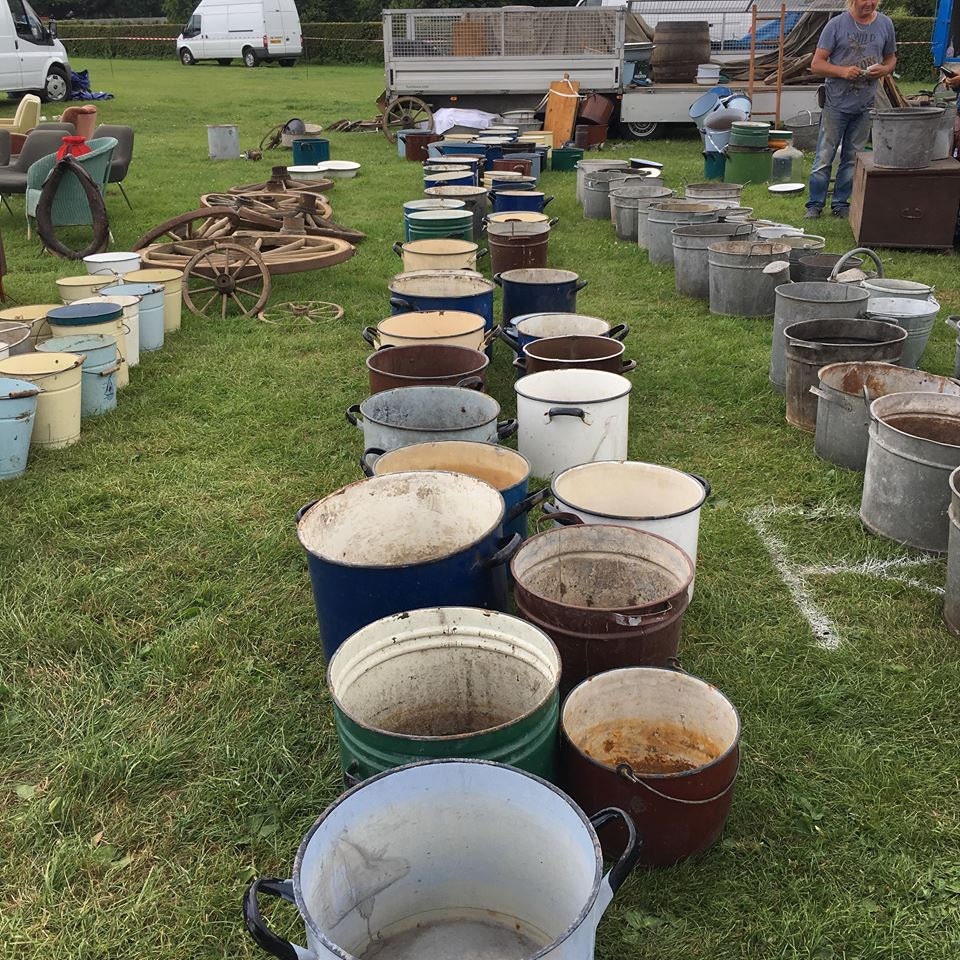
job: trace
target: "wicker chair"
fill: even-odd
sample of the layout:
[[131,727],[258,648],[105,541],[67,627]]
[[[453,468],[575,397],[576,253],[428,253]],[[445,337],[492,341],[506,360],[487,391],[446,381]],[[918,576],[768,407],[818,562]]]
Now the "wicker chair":
[[63,134],[59,131],[36,130],[28,134],[19,154],[6,165],[0,167],[0,199],[11,213],[7,196],[14,194],[25,194],[27,188],[28,172],[31,165],[42,158],[57,151],[62,141]]
[[[91,211],[85,195],[75,176],[68,174],[61,182],[53,203],[52,216],[54,226],[92,225]],[[99,187],[102,195],[106,186],[112,155],[117,146],[117,140],[110,136],[87,141],[92,152],[76,158]],[[44,183],[57,162],[56,154],[49,154],[32,164],[27,172],[26,209],[28,239],[31,234],[31,217],[35,216]]]

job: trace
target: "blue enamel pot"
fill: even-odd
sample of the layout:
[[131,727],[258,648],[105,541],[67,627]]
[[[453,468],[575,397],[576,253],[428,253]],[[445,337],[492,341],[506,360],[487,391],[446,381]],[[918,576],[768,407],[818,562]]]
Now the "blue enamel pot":
[[505,189],[507,190],[495,190],[494,195],[494,213],[518,211],[526,211],[542,213],[544,209],[555,198],[538,191]]
[[506,324],[518,316],[531,313],[560,312],[575,313],[577,293],[588,284],[572,271],[543,268],[530,268],[506,271],[493,277],[495,283],[501,287],[503,292],[503,323]]

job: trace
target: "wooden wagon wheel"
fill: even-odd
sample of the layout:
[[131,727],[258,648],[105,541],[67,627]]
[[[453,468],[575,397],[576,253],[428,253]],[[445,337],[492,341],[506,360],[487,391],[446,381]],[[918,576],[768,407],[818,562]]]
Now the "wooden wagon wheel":
[[389,142],[396,143],[398,130],[420,127],[423,123],[425,132],[433,129],[433,116],[430,107],[420,98],[412,96],[400,96],[391,101],[384,110],[381,121],[381,129]]
[[239,307],[242,316],[253,316],[263,309],[270,295],[271,281],[269,271],[260,254],[252,247],[230,242],[217,242],[198,252],[190,259],[185,268],[183,288],[183,300],[188,309],[196,315],[205,316],[219,296],[221,302],[220,315],[222,320],[226,318],[228,305],[232,303]]
[[231,234],[239,219],[234,206],[205,206],[170,219],[159,224],[140,237],[133,246],[134,252],[164,239],[181,240],[225,238]]
[[338,304],[322,301],[306,301],[304,302],[289,302],[279,304],[267,311],[261,311],[258,316],[261,321],[277,325],[289,320],[313,323],[338,320],[344,316],[344,308]]

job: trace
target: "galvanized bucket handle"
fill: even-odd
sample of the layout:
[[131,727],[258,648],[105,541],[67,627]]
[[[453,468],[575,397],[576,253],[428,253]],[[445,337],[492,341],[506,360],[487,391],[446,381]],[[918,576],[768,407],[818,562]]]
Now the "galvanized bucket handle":
[[616,765],[616,772],[623,779],[632,784],[642,786],[656,796],[664,800],[685,805],[698,806],[713,803],[721,799],[733,789],[741,768],[741,757],[738,752],[736,769],[729,784],[718,793],[710,797],[696,800],[679,798],[664,794],[636,775],[629,763],[623,762]]
[[829,277],[829,281],[836,281],[836,278],[848,260],[858,255],[862,255],[867,257],[872,260],[877,269],[877,274],[878,278],[884,278],[884,267],[879,257],[872,249],[864,247],[857,247],[846,252],[837,262],[834,266]]

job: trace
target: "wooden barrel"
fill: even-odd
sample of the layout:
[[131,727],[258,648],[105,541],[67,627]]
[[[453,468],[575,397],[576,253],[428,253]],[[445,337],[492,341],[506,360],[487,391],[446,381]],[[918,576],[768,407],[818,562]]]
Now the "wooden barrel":
[[655,24],[654,49],[651,62],[655,83],[687,83],[694,82],[699,64],[708,62],[711,56],[709,23],[705,21],[662,21]]

